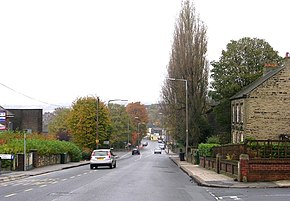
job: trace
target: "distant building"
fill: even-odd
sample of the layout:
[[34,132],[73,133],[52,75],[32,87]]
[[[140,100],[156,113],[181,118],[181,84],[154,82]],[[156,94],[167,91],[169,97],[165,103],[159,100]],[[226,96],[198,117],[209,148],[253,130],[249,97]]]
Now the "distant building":
[[11,128],[12,124],[10,122],[11,120],[14,116],[11,112],[5,109],[1,106],[0,107],[0,131],[3,130],[1,131],[6,130],[11,130]]
[[231,131],[233,143],[238,143],[245,140],[246,138],[261,139],[273,139],[277,140],[282,137],[290,137],[290,58],[286,56],[284,65],[277,67],[269,65],[265,66],[268,68],[265,72],[264,76],[250,84],[232,97],[231,98],[232,126]]
[[43,112],[42,109],[7,109],[7,111],[11,114],[13,114],[13,118],[10,118],[9,121],[10,126],[10,130],[19,130],[21,131],[30,130],[33,132],[42,133],[42,116]]

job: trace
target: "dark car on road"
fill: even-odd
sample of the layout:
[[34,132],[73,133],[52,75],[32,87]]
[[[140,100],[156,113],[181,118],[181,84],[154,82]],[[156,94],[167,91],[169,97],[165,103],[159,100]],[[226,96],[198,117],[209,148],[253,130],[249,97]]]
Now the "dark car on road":
[[143,142],[142,144],[143,146],[147,146],[148,144],[147,140],[146,142]]
[[133,148],[132,151],[132,155],[140,155],[140,150],[137,148]]

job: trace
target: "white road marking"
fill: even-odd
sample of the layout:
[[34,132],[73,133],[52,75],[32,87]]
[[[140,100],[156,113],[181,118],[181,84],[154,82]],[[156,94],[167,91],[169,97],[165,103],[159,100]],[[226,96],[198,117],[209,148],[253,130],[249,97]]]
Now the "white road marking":
[[13,193],[5,196],[3,196],[7,198],[13,196],[17,194]]
[[125,155],[123,155],[117,159],[120,159],[132,153],[130,152],[126,153]]
[[32,191],[34,189],[31,188],[29,189],[24,190],[24,192]]

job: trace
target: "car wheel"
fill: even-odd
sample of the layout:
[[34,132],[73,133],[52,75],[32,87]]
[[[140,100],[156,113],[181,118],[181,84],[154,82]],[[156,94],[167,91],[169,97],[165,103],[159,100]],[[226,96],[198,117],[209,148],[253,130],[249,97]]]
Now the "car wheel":
[[115,161],[115,163],[114,167],[115,169],[117,165]]
[[110,163],[109,168],[112,169],[113,167],[112,163],[111,165]]
[[93,169],[95,167],[92,165],[90,165],[90,169]]

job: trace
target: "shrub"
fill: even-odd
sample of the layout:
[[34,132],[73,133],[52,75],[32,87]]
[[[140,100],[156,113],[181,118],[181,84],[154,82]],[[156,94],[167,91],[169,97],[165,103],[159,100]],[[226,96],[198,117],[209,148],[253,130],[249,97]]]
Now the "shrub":
[[[28,151],[33,150],[37,150],[38,154],[47,156],[57,154],[61,154],[66,153],[70,155],[71,159],[72,162],[80,161],[82,156],[81,151],[74,143],[64,141],[52,140],[31,139],[27,139],[26,142],[26,150]],[[24,149],[24,143],[23,139],[14,139],[5,144],[0,146],[0,153],[5,153],[12,154],[23,153]]]
[[208,137],[207,140],[207,144],[220,144],[220,140],[219,136],[210,136],[212,137]]
[[221,146],[218,144],[208,144],[202,143],[200,144],[199,144],[198,148],[200,156],[211,157],[212,157],[213,154],[212,149],[212,148],[216,146]]

